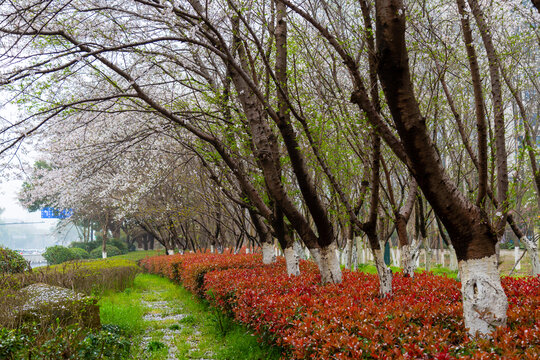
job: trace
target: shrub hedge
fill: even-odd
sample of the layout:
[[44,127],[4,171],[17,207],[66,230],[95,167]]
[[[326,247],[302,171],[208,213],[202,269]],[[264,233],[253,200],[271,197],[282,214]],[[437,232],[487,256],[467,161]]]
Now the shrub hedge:
[[[107,257],[111,257],[115,256],[123,254],[122,253],[122,251],[117,247],[113,245],[107,245],[106,247],[107,253]],[[94,248],[90,253],[90,258],[95,259],[102,258],[102,249],[103,248],[99,247],[98,248]]]
[[25,260],[23,256],[13,250],[0,246],[0,273],[6,273],[10,274],[19,273],[23,272],[29,269],[29,263]]
[[38,283],[44,283],[69,288],[88,295],[95,294],[108,290],[121,291],[132,285],[136,275],[140,272],[140,268],[133,261],[112,259],[102,259],[104,260],[68,262],[53,266],[39,268],[32,271],[18,274],[0,274],[0,327],[12,327],[17,326],[11,312],[14,306],[18,306],[21,300],[18,290],[31,284]]
[[215,306],[229,313],[239,321],[251,327],[260,338],[284,349],[284,358],[307,359],[358,359],[362,358],[403,359],[486,359],[498,358],[519,359],[540,359],[540,277],[514,278],[503,278],[502,283],[509,300],[508,325],[497,329],[492,340],[472,339],[468,337],[463,323],[460,283],[453,279],[428,273],[418,274],[412,279],[398,273],[394,276],[392,297],[385,299],[378,298],[378,279],[376,275],[344,270],[342,284],[321,286],[318,271],[313,263],[301,262],[302,275],[292,278],[287,276],[283,259],[272,265],[263,266],[258,255],[190,254],[149,258],[140,262],[147,271],[161,274],[180,282],[194,293],[202,295]]

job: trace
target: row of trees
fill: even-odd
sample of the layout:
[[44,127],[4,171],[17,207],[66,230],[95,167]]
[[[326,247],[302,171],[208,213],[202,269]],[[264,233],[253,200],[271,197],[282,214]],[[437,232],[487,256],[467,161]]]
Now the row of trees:
[[114,222],[138,225],[164,242],[167,248],[186,246],[189,242],[250,239],[263,245],[263,262],[273,262],[273,238],[278,240],[287,260],[287,270],[292,276],[299,273],[295,239],[306,245],[319,267],[323,283],[340,283],[341,271],[335,248],[360,234],[366,236],[374,254],[383,296],[391,292],[392,273],[384,263],[381,244],[396,230],[406,273],[413,277],[415,258],[429,227],[436,227],[454,249],[459,261],[466,325],[472,334],[487,334],[506,321],[507,301],[498,276],[496,248],[508,225],[532,255],[535,272],[540,272],[536,243],[523,230],[534,225],[540,201],[540,178],[536,158],[538,102],[538,10],[521,1],[440,1],[360,0],[356,2],[315,0],[298,3],[286,0],[260,1],[79,0],[46,2],[28,0],[7,2],[0,5],[4,71],[1,82],[10,101],[17,101],[28,116],[7,125],[2,131],[2,154],[9,158],[23,141],[47,153],[50,168],[34,172],[32,184],[26,193],[29,202],[50,197],[59,208],[74,208],[81,217],[100,219],[105,237]]

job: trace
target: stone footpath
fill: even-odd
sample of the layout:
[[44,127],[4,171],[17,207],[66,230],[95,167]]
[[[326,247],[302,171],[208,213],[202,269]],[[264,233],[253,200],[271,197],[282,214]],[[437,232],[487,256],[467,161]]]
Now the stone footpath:
[[189,359],[212,360],[212,354],[199,348],[200,339],[200,333],[195,318],[190,314],[185,312],[180,301],[166,301],[162,300],[164,291],[157,290],[142,292],[142,299],[141,303],[145,308],[145,314],[143,318],[148,324],[146,331],[136,345],[141,350],[139,359],[144,360],[166,360]]

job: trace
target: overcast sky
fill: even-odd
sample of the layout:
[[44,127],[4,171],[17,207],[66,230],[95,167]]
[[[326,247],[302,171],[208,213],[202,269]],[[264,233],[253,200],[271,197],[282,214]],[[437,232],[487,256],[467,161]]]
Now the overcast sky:
[[[23,182],[22,180],[7,180],[7,172],[4,167],[0,167],[0,208],[5,209],[0,218],[0,222],[12,221],[23,222],[42,222],[42,224],[37,224],[40,228],[47,229],[51,229],[51,224],[55,224],[58,220],[50,219],[41,219],[40,212],[30,213],[20,205],[17,199],[17,194],[21,187]],[[0,104],[0,118],[2,122],[1,127],[5,126],[8,122],[13,124],[18,118],[18,112],[16,106],[8,101],[4,95],[0,94],[1,103]],[[19,164],[26,162],[33,163],[32,156],[19,151],[16,157],[11,158],[11,163],[15,162]]]
[[19,180],[13,180],[1,183],[0,184],[0,207],[5,209],[0,218],[0,222],[6,222],[6,220],[13,221],[36,222],[43,222],[43,224],[37,224],[45,229],[50,229],[51,224],[55,224],[57,220],[51,219],[41,219],[41,215],[39,211],[38,212],[30,213],[20,205],[17,199],[17,194],[23,182]]

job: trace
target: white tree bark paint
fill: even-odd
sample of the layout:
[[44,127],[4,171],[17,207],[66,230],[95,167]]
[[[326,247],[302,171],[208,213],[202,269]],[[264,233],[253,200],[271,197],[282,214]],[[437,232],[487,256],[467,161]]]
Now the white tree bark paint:
[[474,336],[489,337],[495,328],[506,324],[508,301],[501,284],[496,255],[478,259],[464,260],[459,262],[459,268],[461,276],[465,325],[470,335]]
[[321,279],[323,284],[334,283],[341,283],[342,279],[341,267],[337,256],[336,255],[336,247],[334,242],[330,246],[324,247],[320,249],[320,264],[319,268],[321,273]]
[[250,253],[250,249],[248,248],[246,248],[246,254],[249,254]]
[[515,246],[517,247],[514,247],[514,251],[515,265],[516,270],[521,270],[521,262],[519,261],[520,257],[520,255],[519,246]]
[[210,251],[212,254],[215,253],[215,249],[214,245],[211,245],[210,247]]
[[403,271],[404,275],[414,277],[414,274],[419,262],[419,242],[415,239],[413,239],[411,245],[406,245],[401,248],[401,255]]
[[316,248],[312,249],[309,249],[309,252],[313,260],[319,269],[321,268],[320,262],[321,264],[321,258],[320,249]]
[[538,251],[538,245],[536,241],[534,240],[530,240],[526,237],[522,237],[520,240],[525,246],[530,257],[531,257],[532,271],[532,275],[535,276],[540,274],[540,261]]
[[106,251],[102,251],[102,258],[105,259],[107,258],[107,252]]
[[305,248],[297,241],[295,241],[293,247],[296,253],[299,258],[300,259],[304,260],[308,259],[308,254],[306,254],[307,248]]
[[347,269],[351,269],[352,268],[353,260],[353,253],[354,243],[353,239],[347,239],[346,244],[346,251],[345,266]]
[[454,248],[450,243],[449,247],[450,253],[450,263],[449,268],[452,270],[456,270],[458,269],[458,265],[457,256]]
[[359,264],[364,262],[365,261],[365,257],[363,255],[363,248],[361,238],[359,236],[355,238],[356,242],[356,246],[357,260],[356,265],[360,265]]
[[284,253],[286,264],[287,272],[289,276],[296,276],[300,275],[299,262],[299,257],[293,246],[285,248]]
[[405,245],[401,247],[401,254],[400,263],[402,264],[403,270],[403,274],[406,275],[410,276],[414,276],[414,270],[413,270],[411,275],[410,270],[412,264],[410,264],[411,260],[410,255],[411,250],[411,246],[409,245]]
[[391,247],[390,246],[391,263],[392,265],[397,266],[397,263],[395,249]]
[[385,264],[384,259],[384,250],[380,249],[374,251],[375,264],[377,269],[378,279],[379,277],[380,286],[379,293],[381,297],[386,297],[392,295],[392,272],[390,268]]
[[432,259],[432,252],[431,248],[428,247],[425,251],[425,269],[426,271],[430,271],[431,267]]
[[168,249],[167,252],[168,255],[174,255],[174,249]]
[[276,261],[276,258],[273,244],[269,243],[263,243],[262,246],[262,258],[263,264],[270,264]]

